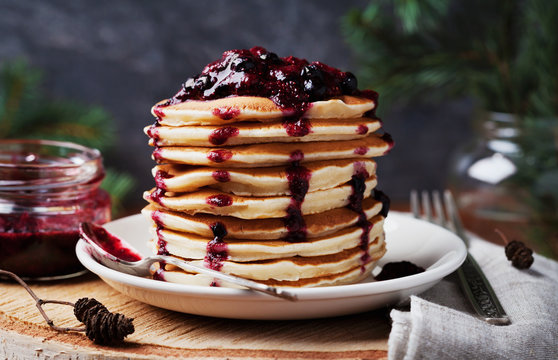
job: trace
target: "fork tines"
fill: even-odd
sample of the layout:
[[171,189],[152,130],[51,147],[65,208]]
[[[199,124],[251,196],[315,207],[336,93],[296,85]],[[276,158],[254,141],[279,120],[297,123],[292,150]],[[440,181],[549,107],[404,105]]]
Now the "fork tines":
[[410,195],[411,209],[414,217],[426,219],[428,221],[450,229],[455,232],[467,242],[467,238],[464,233],[462,222],[461,222],[455,201],[452,194],[449,190],[445,190],[443,195],[443,200],[440,192],[435,190],[430,193],[427,191],[421,191],[419,200],[419,192],[416,190],[412,190]]

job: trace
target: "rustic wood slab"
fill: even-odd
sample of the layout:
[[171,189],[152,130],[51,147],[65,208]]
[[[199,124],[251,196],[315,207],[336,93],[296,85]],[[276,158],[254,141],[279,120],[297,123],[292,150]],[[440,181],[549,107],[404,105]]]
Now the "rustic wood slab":
[[[81,333],[60,333],[49,328],[40,315],[33,300],[22,287],[15,283],[0,280],[0,358],[70,359],[142,359],[176,358],[237,359],[382,359],[387,357],[387,341],[390,329],[388,309],[347,316],[324,319],[288,321],[256,321],[223,319],[184,314],[161,309],[139,302],[121,294],[90,274],[76,279],[49,283],[30,283],[31,287],[40,298],[62,300],[74,302],[81,297],[94,297],[105,305],[111,312],[119,312],[134,318],[135,332],[129,336],[124,344],[117,347],[95,346]],[[80,326],[73,314],[73,307],[47,303],[45,310],[58,326]]]

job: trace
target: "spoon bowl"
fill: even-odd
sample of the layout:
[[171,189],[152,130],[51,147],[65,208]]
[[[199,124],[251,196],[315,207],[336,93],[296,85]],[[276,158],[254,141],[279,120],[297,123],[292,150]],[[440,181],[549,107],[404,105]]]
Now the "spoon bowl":
[[128,243],[112,234],[102,227],[88,222],[80,223],[79,230],[80,238],[85,241],[88,250],[92,257],[103,265],[114,270],[124,273],[143,277],[151,275],[151,269],[154,264],[164,262],[178,267],[186,271],[207,275],[256,291],[277,297],[292,301],[297,301],[297,296],[285,290],[267,285],[200,266],[170,256],[158,255],[144,257]]

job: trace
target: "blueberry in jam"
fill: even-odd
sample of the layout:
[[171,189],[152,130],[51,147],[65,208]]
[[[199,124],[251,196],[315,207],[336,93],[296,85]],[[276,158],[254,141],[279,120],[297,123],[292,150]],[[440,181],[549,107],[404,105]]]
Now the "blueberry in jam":
[[[351,72],[344,72],[317,61],[312,62],[291,56],[281,57],[261,47],[254,47],[250,49],[229,50],[224,52],[221,58],[207,65],[200,74],[186,81],[178,93],[159,107],[167,106],[191,100],[209,100],[233,96],[257,96],[271,99],[282,110],[286,116],[291,116],[297,121],[310,107],[312,102],[329,99],[344,95],[351,95],[360,96],[376,100],[377,93],[370,91],[359,91],[357,87],[357,80]],[[307,132],[294,132],[292,136],[304,136]]]

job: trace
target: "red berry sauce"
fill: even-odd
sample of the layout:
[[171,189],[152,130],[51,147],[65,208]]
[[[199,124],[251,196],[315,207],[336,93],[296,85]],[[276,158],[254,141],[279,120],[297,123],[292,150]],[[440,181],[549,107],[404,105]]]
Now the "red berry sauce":
[[158,128],[161,126],[158,122],[156,122],[148,128],[147,133],[148,136],[155,141],[155,143],[156,145],[159,139],[160,139],[159,134]]
[[217,163],[221,163],[226,161],[232,158],[233,154],[230,150],[226,149],[215,149],[217,150],[212,150],[207,154],[207,158],[211,161]]
[[232,204],[233,200],[229,195],[223,194],[219,194],[215,195],[212,195],[206,198],[206,203],[212,206],[213,207],[224,207],[229,206]]
[[388,215],[391,201],[389,197],[383,192],[381,190],[375,189],[374,189],[372,194],[373,198],[382,203],[382,208],[379,214],[385,217]]
[[224,120],[229,120],[233,119],[239,115],[240,114],[240,110],[234,107],[219,107],[221,108],[217,108],[213,109],[212,114]]
[[162,119],[165,115],[163,111],[160,108],[156,107],[153,110],[153,111],[158,120]]
[[381,137],[383,140],[387,142],[389,147],[388,148],[385,152],[384,154],[386,154],[394,147],[395,143],[392,137],[389,133],[384,133]]
[[283,126],[289,136],[301,137],[306,135],[311,132],[311,123],[309,119],[305,118],[297,118],[294,120],[290,117],[285,117],[283,121]]
[[369,152],[369,148],[364,146],[359,146],[361,147],[357,147],[354,151],[354,154],[360,155],[364,155]]
[[27,212],[4,214],[0,215],[0,268],[13,272],[22,277],[29,278],[54,277],[83,271],[83,267],[75,255],[75,246],[79,238],[78,226],[80,222],[85,221],[100,224],[110,221],[110,197],[104,190],[96,190],[85,198],[60,201],[53,201],[46,203],[36,202],[37,207],[44,206],[63,209],[72,209],[72,212],[52,214],[44,214]]
[[222,127],[213,131],[210,135],[208,139],[211,144],[216,145],[220,145],[225,144],[230,137],[233,137],[238,135],[239,133],[239,129],[235,127]]
[[[159,107],[169,106],[191,100],[210,100],[233,96],[258,96],[270,99],[282,110],[285,117],[287,117],[285,129],[290,136],[304,136],[310,132],[310,122],[302,122],[292,126],[287,123],[296,124],[304,114],[311,106],[312,102],[329,99],[343,95],[355,95],[377,100],[377,93],[369,90],[365,91],[358,91],[356,78],[351,72],[344,72],[317,61],[311,62],[291,56],[287,57],[281,57],[261,47],[254,47],[249,50],[232,50],[224,52],[221,58],[207,65],[200,74],[187,80],[173,97]],[[217,108],[214,114],[224,119],[232,118],[239,114],[230,114],[230,110],[221,111]]]
[[162,200],[160,200],[164,197],[165,193],[165,190],[161,188],[156,188],[149,196],[150,199],[160,205],[162,205]]
[[[151,217],[154,222],[155,223],[157,228],[156,229],[157,241],[158,249],[157,254],[160,255],[168,255],[170,254],[167,249],[167,243],[163,238],[161,234],[161,232],[163,229],[163,223],[161,219],[161,211],[157,210],[153,212],[152,213]],[[164,264],[161,264],[162,268]]]
[[301,207],[309,188],[309,181],[313,173],[299,163],[303,159],[304,155],[301,151],[297,150],[291,154],[291,165],[286,168],[287,178],[291,197],[291,201],[286,211],[287,213],[283,220],[288,232],[285,241],[292,242],[301,242],[306,240],[307,232],[307,228],[301,211]]
[[370,176],[363,163],[357,162],[354,165],[354,173],[350,181],[350,185],[352,186],[352,193],[349,198],[349,203],[347,207],[357,213],[359,217],[357,222],[357,226],[361,227],[362,231],[359,246],[363,253],[361,257],[361,261],[363,265],[362,269],[364,272],[364,265],[370,261],[370,256],[368,252],[370,241],[369,233],[373,225],[368,220],[366,214],[362,208],[362,203],[364,199],[364,193],[366,189],[366,179]]
[[[228,248],[227,244],[223,240],[227,234],[227,230],[225,225],[221,222],[217,222],[210,225],[212,231],[214,236],[213,240],[209,241],[206,248],[206,255],[204,259],[205,266],[210,269],[218,271],[222,270],[223,263],[228,257]],[[211,286],[218,286],[218,282],[214,281],[211,284]]]
[[162,163],[164,160],[163,156],[161,154],[162,149],[158,147],[153,151],[152,155],[154,160],[158,163]]
[[360,135],[363,135],[368,133],[369,129],[366,125],[361,125],[363,124],[359,125],[357,129],[356,128],[356,133]]
[[212,176],[216,181],[221,182],[229,182],[230,180],[230,175],[228,171],[224,170],[215,170],[214,172],[213,170]]
[[398,262],[391,262],[384,265],[381,272],[375,277],[375,280],[380,281],[388,280],[416,274],[421,273],[425,271],[425,269],[412,263],[408,261],[402,261]]
[[98,245],[104,250],[110,254],[122,260],[132,262],[138,261],[142,259],[142,256],[131,249],[124,244],[121,239],[110,233],[104,228],[100,226],[93,225],[91,228],[95,235],[94,241]]
[[166,256],[170,255],[170,254],[167,248],[167,241],[163,239],[163,237],[161,233],[163,229],[163,227],[159,225],[158,224],[156,231],[157,236],[158,240],[157,239],[158,250],[157,254],[160,255],[166,255]]
[[155,177],[155,181],[158,189],[165,190],[166,190],[166,186],[164,180],[166,179],[173,178],[174,176],[165,171],[161,170],[158,170],[156,173]]

